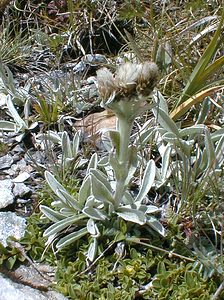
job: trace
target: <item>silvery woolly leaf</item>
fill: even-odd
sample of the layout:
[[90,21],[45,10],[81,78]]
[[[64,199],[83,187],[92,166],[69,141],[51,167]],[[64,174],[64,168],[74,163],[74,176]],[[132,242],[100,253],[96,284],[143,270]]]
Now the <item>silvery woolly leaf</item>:
[[116,155],[112,152],[110,153],[109,154],[109,163],[111,166],[113,170],[114,174],[115,177],[117,181],[121,180],[123,175],[123,169],[122,171],[121,165],[118,160]]
[[0,120],[0,129],[1,131],[5,131],[16,132],[17,130],[17,125],[15,123],[8,121]]
[[72,148],[73,156],[75,159],[76,157],[77,156],[80,142],[80,132],[76,132],[73,138],[72,144]]
[[51,131],[46,132],[48,133],[42,134],[38,134],[36,138],[43,140],[45,140],[53,142],[54,144],[59,143],[57,144],[61,144],[61,138],[58,133],[50,130]]
[[144,225],[146,223],[147,219],[144,213],[136,209],[134,209],[126,207],[119,207],[117,211],[116,210],[116,214],[122,218],[123,219],[127,221],[128,221],[139,224],[140,225]]
[[13,104],[12,99],[10,95],[8,95],[7,98],[7,106],[10,113],[15,121],[18,125],[19,129],[18,130],[28,129],[28,127],[21,117],[19,115]]
[[167,145],[163,154],[162,159],[162,164],[161,173],[162,181],[164,181],[169,177],[170,173],[171,172],[168,172],[169,165],[171,152],[172,149],[170,145]]
[[125,185],[128,185],[134,174],[138,165],[137,147],[133,145],[131,146],[129,146],[127,155],[128,157],[128,167],[127,165],[128,173],[125,181]]
[[166,112],[168,115],[169,111],[168,113],[168,107],[167,102],[163,95],[159,92],[161,91],[155,90],[156,91],[152,93],[152,96],[154,100],[162,110]]
[[155,217],[149,216],[147,219],[147,224],[153,229],[159,233],[163,236],[165,236],[166,232],[165,233],[165,229],[162,225]]
[[94,153],[91,157],[89,161],[89,163],[87,169],[87,174],[88,174],[90,169],[95,169],[97,168],[98,158],[97,153]]
[[88,249],[87,255],[87,259],[89,259],[89,261],[93,262],[97,254],[98,246],[98,242],[96,238],[94,238],[92,243],[90,245]]
[[212,142],[215,142],[219,140],[224,134],[224,128],[220,128],[222,129],[217,130],[214,132],[210,134]]
[[104,167],[108,165],[108,156],[105,156],[98,161],[98,166]]
[[155,178],[156,170],[155,162],[153,160],[149,160],[149,161],[146,167],[143,178],[142,183],[140,187],[139,193],[138,194],[136,198],[136,202],[141,202],[147,194],[149,191],[154,182]]
[[59,250],[68,245],[72,243],[86,235],[88,232],[86,228],[83,228],[79,230],[69,234],[64,237],[60,239],[56,245],[56,249],[57,247]]
[[135,201],[134,199],[128,191],[125,191],[124,196],[122,199],[122,203],[126,205],[134,205]]
[[105,212],[101,211],[98,209],[91,207],[85,207],[82,212],[86,215],[94,220],[103,220],[107,219],[107,216]]
[[202,106],[199,112],[197,120],[196,119],[196,124],[201,124],[205,123],[206,120],[209,115],[209,114],[211,107],[211,100],[210,102],[209,97],[206,97],[203,101]]
[[136,146],[137,144],[138,150],[143,149],[143,148],[146,144],[150,143],[150,142],[154,136],[155,130],[154,126],[153,128],[150,119],[150,128],[142,128],[139,133],[138,133],[134,143]]
[[49,219],[54,222],[59,222],[57,221],[62,220],[66,217],[64,215],[46,206],[42,205],[40,205],[40,209],[43,214]]
[[162,135],[162,139],[169,143],[174,144],[176,144],[174,145],[178,144],[179,140],[174,133],[170,132],[167,132]]
[[79,191],[78,200],[78,201],[81,205],[85,205],[83,204],[86,203],[87,200],[91,193],[91,183],[90,178],[88,175],[83,181]]
[[109,182],[108,182],[107,178],[103,172],[99,170],[93,169],[90,170],[90,175],[92,175],[96,177],[102,184],[104,184],[109,191],[112,192],[112,190]]
[[157,207],[153,205],[147,205],[147,208],[145,212],[147,214],[151,214],[159,211],[161,210]]
[[175,123],[171,118],[165,111],[160,108],[156,108],[158,109],[153,109],[153,112],[156,119],[161,126],[169,132],[170,132],[174,133],[178,138],[179,136],[179,132],[178,128]]
[[88,231],[91,235],[96,237],[99,236],[99,230],[96,224],[93,219],[89,219],[87,223],[87,227],[86,225]]
[[92,192],[95,198],[103,203],[105,202],[114,203],[114,200],[111,192],[108,188],[108,185],[104,184],[106,183],[101,181],[92,173],[90,174],[91,186]]
[[[45,171],[45,177],[48,184],[54,193],[57,195],[57,190],[66,191],[63,186],[59,183],[51,173],[47,171]],[[65,200],[63,199],[62,199],[63,201]]]
[[64,201],[62,202],[67,202],[69,206],[70,205],[73,208],[78,211],[81,211],[83,207],[83,205],[82,205],[77,201],[79,200],[77,200],[66,191],[64,190],[58,189],[57,191],[57,195],[61,198],[60,199],[64,198]]
[[211,139],[210,133],[209,133],[207,129],[205,132],[205,146],[207,154],[207,168],[210,167],[212,167],[216,160],[216,157],[214,148],[213,143]]
[[69,137],[67,133],[67,132],[64,131],[62,135],[62,155],[66,158],[73,158],[72,150],[71,146],[71,142]]
[[87,216],[84,215],[78,215],[74,216],[66,217],[65,219],[58,221],[49,227],[45,230],[43,236],[47,236],[54,235],[58,233],[63,230],[69,226],[74,224],[83,219]]
[[223,135],[217,144],[215,150],[216,159],[220,167],[222,165],[224,158],[224,135]]
[[190,135],[199,135],[203,134],[206,128],[206,126],[202,124],[198,124],[196,125],[195,125],[188,127],[185,128],[180,130],[180,136],[182,137]]

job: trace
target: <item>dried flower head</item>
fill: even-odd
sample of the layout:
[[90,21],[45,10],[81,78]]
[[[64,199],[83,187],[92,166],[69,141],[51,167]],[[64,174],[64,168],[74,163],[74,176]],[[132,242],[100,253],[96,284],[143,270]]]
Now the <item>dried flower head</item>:
[[113,99],[120,100],[128,100],[134,96],[146,96],[150,94],[155,86],[157,81],[158,73],[158,68],[156,64],[151,62],[146,62],[142,64],[137,64],[128,62],[118,67],[115,77],[108,69],[104,68],[97,71],[97,76],[98,82],[99,92],[104,102],[105,101],[112,97]]
[[112,93],[116,91],[116,87],[114,77],[112,73],[106,68],[103,68],[99,70],[98,69],[97,73],[98,89],[101,96],[103,100],[107,100],[111,95]]

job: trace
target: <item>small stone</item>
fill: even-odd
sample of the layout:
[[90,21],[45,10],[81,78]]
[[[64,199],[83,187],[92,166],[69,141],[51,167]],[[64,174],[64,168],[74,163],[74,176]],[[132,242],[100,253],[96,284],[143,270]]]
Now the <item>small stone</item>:
[[13,148],[13,152],[15,152],[19,154],[21,154],[25,152],[23,148],[22,148],[19,144],[17,145]]
[[[6,241],[9,236],[12,236],[16,238],[16,239],[20,239],[24,234],[26,226],[26,220],[23,218],[16,215],[15,213],[11,212],[0,212],[0,241],[5,247],[7,246],[7,242]],[[2,299],[1,296],[0,299]]]
[[108,61],[104,55],[98,54],[89,54],[85,55],[82,59],[84,61],[87,63],[88,63],[92,66],[95,66],[101,64],[107,64],[108,62]]
[[13,159],[11,155],[7,154],[7,155],[0,157],[0,168],[1,170],[5,169],[10,168],[13,163]]
[[25,181],[30,178],[30,174],[26,172],[24,172],[20,174],[15,178],[13,180],[14,183],[20,183]]
[[15,185],[13,189],[13,193],[15,197],[23,197],[29,195],[31,193],[31,189],[28,187],[23,183],[15,183]]
[[82,61],[78,63],[77,63],[73,69],[73,72],[76,74],[80,73],[85,71],[86,67],[86,63]]

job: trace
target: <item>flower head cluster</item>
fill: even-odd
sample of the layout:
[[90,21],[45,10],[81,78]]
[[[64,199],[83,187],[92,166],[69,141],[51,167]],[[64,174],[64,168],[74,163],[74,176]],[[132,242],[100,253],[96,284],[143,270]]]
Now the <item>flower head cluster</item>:
[[156,84],[158,75],[158,68],[156,64],[152,62],[147,62],[140,64],[132,63],[128,62],[118,67],[116,74],[114,76],[107,68],[103,68],[97,71],[97,76],[99,93],[102,98],[104,103],[107,103],[109,98],[110,99],[118,101],[124,99],[128,100],[134,96],[148,96],[152,91]]

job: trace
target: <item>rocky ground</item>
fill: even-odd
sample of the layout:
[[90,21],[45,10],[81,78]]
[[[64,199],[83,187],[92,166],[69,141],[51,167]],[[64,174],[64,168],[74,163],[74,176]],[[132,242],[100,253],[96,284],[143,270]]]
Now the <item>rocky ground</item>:
[[[48,157],[44,148],[41,137],[45,131],[42,126],[42,121],[37,121],[25,132],[0,132],[1,149],[0,158],[0,241],[5,248],[7,245],[7,237],[13,237],[18,240],[24,235],[26,228],[26,218],[32,214],[38,204],[37,199],[37,193],[43,182],[43,172],[49,165]],[[87,111],[96,104],[97,95],[96,81],[94,76],[87,76],[80,85],[80,79],[83,74],[87,72],[91,75],[91,71],[100,65],[107,63],[107,59],[102,55],[87,55],[78,62],[72,65],[67,66],[63,71],[50,72],[46,74],[38,74],[33,77],[25,77],[25,84],[24,81],[24,76],[15,81],[15,85],[20,89],[32,82],[32,90],[26,90],[26,95],[33,101],[32,91],[35,89],[45,93],[55,88],[54,83],[56,79],[59,80],[59,85],[65,86],[65,77],[70,79],[66,81],[66,85],[74,85],[74,80],[79,80],[79,89],[75,91],[80,103],[80,112]],[[28,300],[43,299],[61,300],[65,298],[61,295],[53,291],[49,287],[54,279],[54,271],[52,268],[49,275],[49,266],[39,265],[25,257],[29,263],[11,271],[1,268],[0,281],[0,300],[11,299],[11,300],[24,299]],[[71,117],[69,121],[72,122],[72,127],[82,131],[84,139],[98,133],[106,127],[115,127],[115,118],[112,116],[105,121],[104,112],[97,112],[89,116],[75,118]],[[2,91],[0,104],[2,117],[8,120],[12,120],[7,111],[7,93]],[[67,97],[67,101],[73,101],[74,91]],[[76,112],[73,114],[79,116],[79,108],[76,107]],[[74,74],[76,79],[71,79],[71,72]],[[60,157],[60,152],[56,158]],[[67,122],[67,126],[71,123]]]

